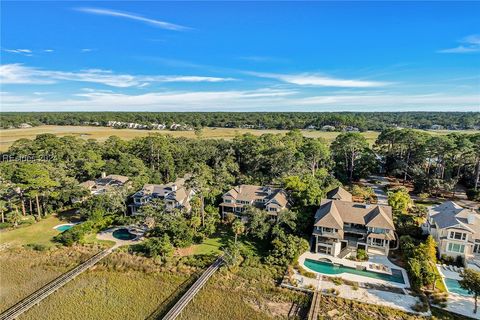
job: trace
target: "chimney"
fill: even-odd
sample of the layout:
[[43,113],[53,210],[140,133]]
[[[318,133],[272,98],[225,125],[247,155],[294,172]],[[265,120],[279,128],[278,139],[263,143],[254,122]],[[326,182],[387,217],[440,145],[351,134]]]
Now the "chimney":
[[468,224],[475,224],[476,218],[476,214],[473,212],[469,213],[468,212],[467,218]]
[[102,172],[101,174],[101,178],[106,178],[106,172]]
[[172,190],[173,191],[177,191],[177,185],[175,184],[173,184],[171,188]]

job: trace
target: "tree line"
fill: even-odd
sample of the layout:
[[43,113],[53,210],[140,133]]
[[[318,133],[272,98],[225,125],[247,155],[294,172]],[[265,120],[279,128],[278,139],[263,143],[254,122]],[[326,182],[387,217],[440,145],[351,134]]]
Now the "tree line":
[[302,129],[311,127],[319,129],[326,125],[334,126],[337,130],[341,130],[348,126],[355,127],[362,131],[370,130],[379,131],[389,128],[398,127],[425,129],[430,129],[432,125],[438,125],[447,129],[471,129],[480,127],[480,113],[468,112],[399,112],[395,113],[385,112],[330,112],[326,113],[316,112],[284,112],[280,113],[270,112],[167,112],[52,112],[26,113],[14,112],[0,113],[0,123],[2,128],[18,127],[20,124],[27,123],[34,126],[43,125],[100,125],[104,126],[110,121],[130,122],[148,125],[155,123],[169,126],[174,123],[187,125],[193,128],[208,127],[217,127],[236,128],[249,127],[259,129]]
[[[329,146],[324,140],[304,137],[299,131],[293,130],[284,135],[274,134],[253,135],[249,134],[239,135],[230,141],[224,140],[175,138],[168,135],[155,134],[126,141],[114,136],[102,142],[77,138],[70,136],[60,137],[50,134],[39,135],[33,140],[19,139],[8,149],[8,160],[0,163],[3,204],[10,193],[15,201],[11,201],[10,208],[17,209],[24,215],[28,213],[39,216],[71,203],[72,199],[80,197],[84,191],[78,186],[79,182],[97,178],[104,172],[131,177],[136,190],[146,183],[165,183],[191,172],[196,174],[195,187],[206,204],[217,205],[220,195],[235,184],[270,184],[284,187],[304,206],[315,205],[328,187],[333,187],[341,183],[350,183],[382,169],[389,175],[413,182],[417,192],[437,193],[441,190],[451,190],[459,182],[471,189],[472,197],[478,197],[480,166],[480,134],[463,134],[435,135],[408,129],[383,131],[374,145],[370,146],[362,135],[350,132],[341,134]],[[49,161],[13,161],[26,156]]]

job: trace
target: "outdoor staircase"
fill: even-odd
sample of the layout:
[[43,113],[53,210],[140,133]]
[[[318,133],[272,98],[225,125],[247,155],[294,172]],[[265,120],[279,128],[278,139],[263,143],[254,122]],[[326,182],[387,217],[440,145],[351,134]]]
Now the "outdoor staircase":
[[342,259],[344,258],[351,253],[352,253],[356,250],[352,247],[347,246],[346,248],[345,248],[339,253],[338,258]]

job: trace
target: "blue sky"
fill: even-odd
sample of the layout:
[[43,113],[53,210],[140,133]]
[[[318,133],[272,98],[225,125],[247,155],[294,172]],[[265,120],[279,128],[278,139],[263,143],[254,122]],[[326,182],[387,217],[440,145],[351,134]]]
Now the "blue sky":
[[357,111],[480,111],[480,26],[478,22],[479,2],[153,2],[148,2],[1,1],[1,60],[0,73],[1,111]]

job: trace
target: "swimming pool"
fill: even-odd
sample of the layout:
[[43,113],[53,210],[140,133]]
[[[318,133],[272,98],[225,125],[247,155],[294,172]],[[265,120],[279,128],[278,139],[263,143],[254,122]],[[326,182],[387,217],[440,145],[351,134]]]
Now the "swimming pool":
[[401,270],[396,269],[392,269],[392,275],[380,273],[373,272],[364,270],[359,270],[349,267],[341,266],[330,263],[308,259],[305,259],[304,265],[308,268],[312,270],[323,274],[334,275],[338,275],[344,273],[348,273],[367,277],[404,284],[405,282]]
[[73,224],[60,224],[62,225],[58,225],[53,228],[57,230],[59,230],[57,231],[63,232],[70,229],[75,225]]
[[122,229],[118,229],[113,232],[113,237],[114,237],[120,240],[132,240],[136,238],[136,235],[132,234],[129,230],[125,228],[120,228]]
[[468,293],[468,291],[460,287],[459,281],[454,279],[448,278],[444,278],[445,283],[448,291],[451,293],[452,293],[464,296],[472,296],[472,295]]

